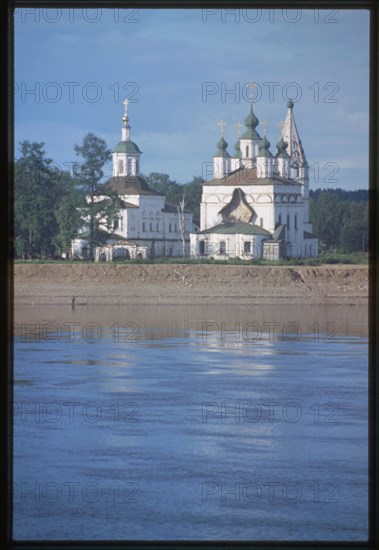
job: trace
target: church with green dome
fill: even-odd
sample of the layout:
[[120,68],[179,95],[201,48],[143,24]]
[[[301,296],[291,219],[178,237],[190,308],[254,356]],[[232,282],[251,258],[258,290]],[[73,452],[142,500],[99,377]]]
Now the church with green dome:
[[[192,213],[187,210],[181,210],[167,201],[165,195],[152,189],[141,175],[140,170],[140,159],[142,153],[138,146],[131,138],[131,129],[127,112],[128,100],[124,100],[125,110],[122,121],[121,140],[114,148],[112,154],[112,176],[104,185],[104,194],[97,197],[97,201],[107,201],[111,200],[106,192],[111,191],[118,196],[121,207],[111,230],[100,219],[100,227],[103,237],[103,243],[96,247],[94,253],[95,261],[109,261],[129,259],[181,256],[190,255],[190,233],[196,229],[192,220]],[[72,243],[72,255],[76,258],[85,258],[88,253],[88,242],[85,234],[80,234]]]
[[[265,128],[263,138],[258,132],[259,120],[254,112],[252,90],[254,84],[250,83],[250,101],[249,110],[243,125],[239,122],[235,125],[238,131],[238,137],[232,156],[228,151],[228,144],[224,137],[224,128],[226,124],[223,120],[218,122],[221,134],[213,160],[209,165],[210,179],[203,184],[200,212],[200,231],[191,233],[191,256],[195,258],[209,258],[224,260],[237,258],[246,260],[314,257],[318,256],[318,239],[313,233],[312,225],[309,221],[309,167],[299,135],[293,114],[294,104],[290,99],[287,104],[287,115],[284,122],[280,124],[281,131],[274,155],[271,151]],[[267,127],[267,122],[263,121],[262,125]]]

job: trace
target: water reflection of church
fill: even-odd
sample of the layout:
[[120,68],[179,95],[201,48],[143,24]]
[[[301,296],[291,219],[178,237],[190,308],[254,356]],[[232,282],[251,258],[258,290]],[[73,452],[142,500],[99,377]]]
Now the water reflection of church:
[[[318,255],[318,239],[312,232],[312,225],[309,221],[309,168],[297,129],[293,114],[294,105],[292,101],[287,102],[287,116],[281,128],[281,133],[274,156],[270,150],[270,143],[267,139],[265,130],[263,140],[257,131],[259,122],[253,110],[252,83],[250,83],[250,109],[245,121],[245,129],[235,145],[233,156],[227,150],[228,145],[223,136],[224,121],[220,121],[221,135],[213,161],[213,179],[204,183],[203,187],[200,214],[200,232],[191,234],[191,254],[196,257],[212,257],[216,259],[240,258],[248,260],[254,258],[278,259],[282,257],[306,257]],[[235,125],[240,129],[242,124]]]

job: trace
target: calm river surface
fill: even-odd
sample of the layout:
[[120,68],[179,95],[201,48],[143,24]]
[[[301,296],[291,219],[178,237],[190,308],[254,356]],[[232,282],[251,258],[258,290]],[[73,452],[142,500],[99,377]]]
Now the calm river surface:
[[262,540],[367,540],[368,510],[368,423],[367,400],[368,376],[367,309],[363,307],[264,307],[250,308],[182,306],[132,307],[41,307],[16,307],[14,450],[14,535],[15,539]]

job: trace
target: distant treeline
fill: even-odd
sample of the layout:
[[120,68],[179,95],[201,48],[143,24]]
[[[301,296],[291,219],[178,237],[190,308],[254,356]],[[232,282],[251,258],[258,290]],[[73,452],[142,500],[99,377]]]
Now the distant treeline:
[[[86,134],[81,145],[73,147],[80,158],[73,174],[57,169],[52,160],[47,158],[43,143],[24,141],[20,144],[21,156],[15,161],[14,172],[14,254],[17,259],[47,258],[59,258],[64,252],[69,256],[71,240],[77,236],[79,230],[85,230],[89,241],[93,246],[101,244],[105,234],[98,227],[98,217],[106,218],[110,232],[119,208],[118,196],[110,196],[110,201],[97,202],[93,200],[97,194],[101,194],[104,181],[103,167],[111,159],[111,152],[104,141],[93,134]],[[321,250],[334,250],[344,252],[367,251],[368,239],[368,192],[364,190],[350,191],[339,189],[316,190],[310,192],[310,220],[314,225],[314,233],[319,237]],[[184,184],[177,183],[166,174],[154,172],[144,176],[151,188],[164,193],[168,202],[177,206],[184,196],[185,208],[192,212],[195,220],[200,219],[200,206],[203,178],[194,176],[192,181]]]
[[364,190],[348,191],[340,189],[318,189],[310,192],[309,215],[310,220],[313,224],[313,232],[319,237],[321,250],[329,250],[333,249],[342,252],[357,252],[361,251],[366,252],[368,249],[368,191]]

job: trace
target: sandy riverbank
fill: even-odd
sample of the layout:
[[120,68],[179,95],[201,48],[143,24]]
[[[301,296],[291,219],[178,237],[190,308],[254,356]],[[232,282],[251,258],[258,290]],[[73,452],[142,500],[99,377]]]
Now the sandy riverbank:
[[76,296],[76,304],[123,304],[127,305],[158,304],[288,304],[366,304],[368,300],[368,267],[359,265],[337,265],[288,267],[284,266],[266,267],[266,266],[162,264],[17,264],[14,267],[14,295],[16,304],[68,304],[72,296]]

